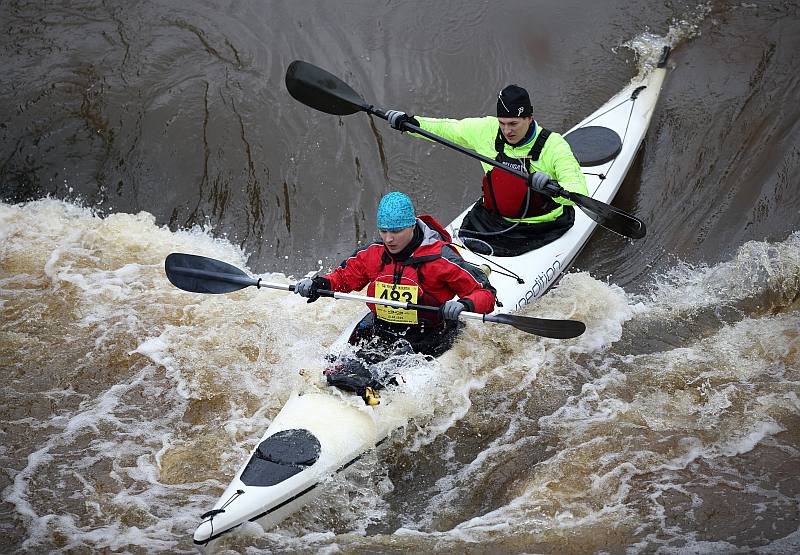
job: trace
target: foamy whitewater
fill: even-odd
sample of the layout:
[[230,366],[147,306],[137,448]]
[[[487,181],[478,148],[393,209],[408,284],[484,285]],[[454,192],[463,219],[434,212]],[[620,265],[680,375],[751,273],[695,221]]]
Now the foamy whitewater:
[[[546,301],[528,306],[524,314],[584,320],[588,333],[569,341],[544,339],[496,326],[472,323],[452,351],[435,362],[410,361],[406,393],[387,393],[386,402],[403,426],[385,444],[359,461],[347,474],[330,479],[319,499],[272,531],[251,524],[217,542],[216,548],[254,552],[348,552],[367,549],[459,551],[499,545],[509,550],[567,542],[577,551],[597,549],[598,541],[627,547],[627,552],[736,552],[723,540],[706,540],[701,530],[722,513],[733,537],[742,527],[779,531],[783,541],[764,546],[763,553],[791,553],[798,545],[797,532],[780,526],[797,505],[796,474],[800,329],[797,318],[800,277],[800,234],[779,243],[748,242],[733,259],[712,267],[679,266],[655,279],[648,295],[632,296],[583,272],[568,273]],[[292,391],[319,388],[326,349],[362,307],[356,302],[322,300],[310,305],[290,293],[252,289],[225,295],[190,294],[169,285],[162,264],[169,252],[193,252],[248,268],[241,250],[201,229],[176,232],[157,226],[149,214],[96,216],[89,210],[63,201],[47,199],[0,209],[2,249],[2,352],[6,370],[2,464],[10,477],[2,498],[18,519],[22,552],[122,550],[192,552],[191,533]],[[269,280],[290,279],[274,273]]]
[[[734,554],[793,555],[800,550],[800,255],[797,132],[796,5],[782,0],[762,3],[536,3],[550,23],[535,30],[507,15],[529,7],[427,3],[424,14],[408,2],[370,6],[370,17],[321,3],[311,15],[302,4],[139,4],[84,6],[88,11],[10,3],[6,53],[14,62],[12,82],[31,75],[31,83],[4,89],[10,98],[0,131],[12,151],[1,169],[13,178],[8,204],[0,202],[0,501],[0,553],[197,553],[191,534],[293,392],[321,391],[327,350],[364,306],[325,298],[311,304],[287,292],[249,288],[226,295],[191,294],[174,288],[164,275],[164,258],[175,251],[220,259],[253,274],[267,262],[330,268],[364,231],[375,190],[400,182],[428,207],[455,214],[467,200],[464,184],[478,169],[435,146],[381,133],[366,117],[346,121],[300,110],[278,85],[287,60],[324,58],[327,66],[379,101],[408,103],[409,110],[453,102],[453,113],[472,114],[486,94],[473,84],[476,67],[492,81],[511,74],[533,80],[550,122],[570,124],[597,107],[632,74],[648,71],[666,44],[673,47],[670,70],[644,146],[615,202],[647,220],[648,236],[632,243],[598,229],[577,262],[592,271],[572,271],[522,315],[585,321],[588,331],[575,340],[547,340],[503,326],[470,322],[453,349],[433,362],[413,356],[403,364],[404,388],[382,392],[382,410],[398,425],[387,441],[326,482],[316,500],[271,531],[250,522],[216,541],[206,551],[253,554],[415,553]],[[78,41],[77,34],[98,39],[103,56]],[[75,178],[65,179],[61,158],[76,163]],[[81,56],[97,64],[78,71],[69,62]],[[270,272],[264,279],[288,283],[299,277]],[[371,9],[395,24],[376,28]],[[652,13],[666,39],[646,29]],[[503,23],[503,41],[486,32]]]

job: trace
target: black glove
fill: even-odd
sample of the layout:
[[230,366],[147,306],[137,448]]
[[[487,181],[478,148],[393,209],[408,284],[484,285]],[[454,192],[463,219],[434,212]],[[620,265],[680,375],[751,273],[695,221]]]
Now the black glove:
[[320,277],[315,277],[313,278],[305,278],[297,282],[294,286],[294,293],[298,294],[302,297],[307,298],[309,303],[316,301],[320,296],[318,292],[319,289],[330,289],[330,282],[328,279]]
[[543,191],[548,183],[552,179],[550,175],[545,172],[538,171],[529,177],[529,183],[531,188],[536,191]]
[[386,112],[387,119],[391,127],[397,130],[404,131],[403,124],[409,123],[418,127],[419,123],[414,117],[413,115],[408,115],[402,111],[390,110]]
[[448,300],[442,305],[441,309],[442,317],[447,320],[458,320],[459,315],[465,308],[465,304],[460,301]]

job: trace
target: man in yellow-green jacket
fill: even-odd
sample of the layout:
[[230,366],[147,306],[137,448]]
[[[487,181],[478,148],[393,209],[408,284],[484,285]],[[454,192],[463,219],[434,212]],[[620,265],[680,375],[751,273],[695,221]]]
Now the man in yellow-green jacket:
[[526,180],[482,162],[484,173],[481,199],[465,217],[459,236],[475,250],[484,250],[500,256],[511,256],[537,248],[563,235],[574,224],[574,209],[571,201],[561,198],[551,198],[541,192],[549,180],[555,180],[565,189],[587,195],[584,175],[568,144],[562,136],[539,126],[533,117],[533,108],[527,91],[517,85],[509,85],[499,93],[497,103],[497,115],[456,120],[407,115],[402,112],[391,110],[386,113],[388,121],[395,129],[402,130],[403,123],[407,122],[499,162],[509,168],[531,174],[529,187]]

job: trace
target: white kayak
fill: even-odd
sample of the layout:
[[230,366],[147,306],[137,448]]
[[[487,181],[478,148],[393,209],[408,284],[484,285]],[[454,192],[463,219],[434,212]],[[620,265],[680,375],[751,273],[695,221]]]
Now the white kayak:
[[[395,429],[405,423],[387,402],[370,407],[358,396],[333,388],[324,388],[317,393],[293,393],[212,509],[204,515],[194,534],[195,544],[205,544],[249,521],[258,523],[266,529],[274,526],[310,501],[330,476],[347,468],[365,452],[382,442]],[[589,196],[606,203],[611,202],[635,158],[649,125],[666,72],[666,51],[659,65],[641,79],[636,79],[599,109],[565,134],[585,170]],[[570,266],[588,239],[597,224],[577,208],[573,227],[557,240],[538,249],[513,257],[497,257],[473,252],[468,248],[459,249],[464,258],[475,264],[506,268],[503,272],[493,272],[490,277],[502,306],[497,312],[513,312],[546,292]],[[357,319],[343,333],[331,350],[335,352],[343,347],[357,324]],[[455,238],[468,208],[447,227]],[[603,145],[594,144],[595,137],[601,137]],[[515,273],[519,278],[503,275]],[[615,146],[614,135],[619,139]]]

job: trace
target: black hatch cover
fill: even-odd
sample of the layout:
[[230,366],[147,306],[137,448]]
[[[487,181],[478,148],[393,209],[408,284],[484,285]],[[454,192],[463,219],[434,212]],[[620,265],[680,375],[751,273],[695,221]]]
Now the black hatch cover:
[[241,476],[242,482],[249,486],[269,486],[277,484],[303,470],[314,463],[319,457],[321,446],[319,440],[307,430],[301,429],[290,429],[278,432],[262,441],[251,458]]
[[622,147],[622,142],[619,136],[614,130],[600,126],[587,126],[575,130],[564,136],[581,166],[586,167],[597,166],[613,160],[619,153]]

